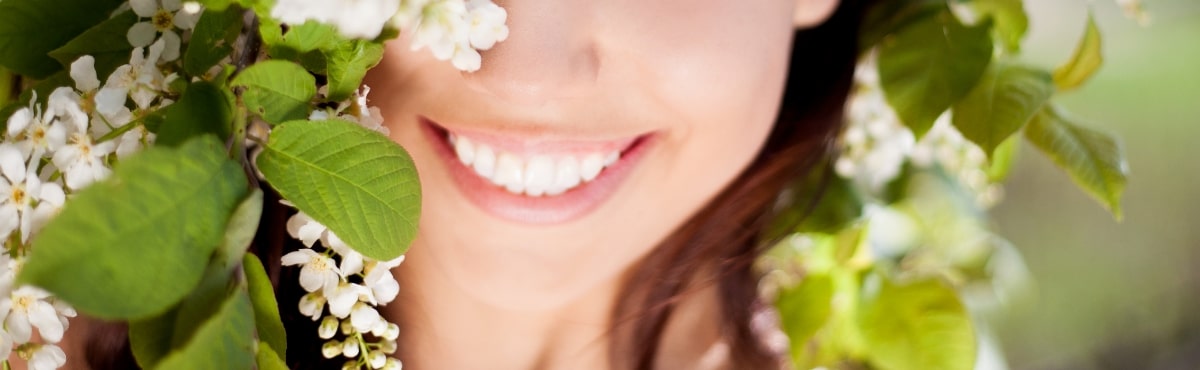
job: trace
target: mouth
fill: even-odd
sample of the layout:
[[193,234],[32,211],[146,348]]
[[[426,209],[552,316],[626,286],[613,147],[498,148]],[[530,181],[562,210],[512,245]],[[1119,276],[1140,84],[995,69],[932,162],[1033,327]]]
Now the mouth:
[[421,116],[421,126],[446,166],[461,193],[474,204],[492,215],[515,222],[531,224],[550,224],[568,222],[582,217],[597,208],[612,196],[640,159],[652,142],[653,133],[612,140],[539,140],[474,132],[455,131]]

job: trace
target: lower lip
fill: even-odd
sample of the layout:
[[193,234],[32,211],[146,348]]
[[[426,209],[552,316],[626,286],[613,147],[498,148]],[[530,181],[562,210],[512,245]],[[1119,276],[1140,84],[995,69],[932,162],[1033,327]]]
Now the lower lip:
[[596,178],[558,195],[535,197],[513,194],[477,175],[474,170],[462,164],[446,139],[445,132],[426,119],[422,118],[421,125],[434,150],[447,166],[451,177],[468,200],[488,213],[499,218],[526,224],[554,224],[570,222],[586,216],[611,197],[640,161],[653,141],[650,135],[639,138],[625,151],[617,162],[604,169]]

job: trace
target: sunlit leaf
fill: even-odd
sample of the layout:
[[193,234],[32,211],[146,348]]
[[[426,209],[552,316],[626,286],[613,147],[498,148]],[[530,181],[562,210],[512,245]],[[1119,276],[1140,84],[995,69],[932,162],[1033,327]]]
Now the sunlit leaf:
[[828,275],[820,274],[808,274],[798,286],[781,291],[776,303],[776,307],[780,313],[782,328],[790,340],[792,358],[797,359],[804,357],[809,345],[808,341],[829,319],[832,310],[833,288],[833,282]]
[[249,295],[253,308],[256,328],[259,339],[267,343],[270,347],[281,359],[286,358],[287,343],[286,332],[281,320],[275,295],[275,290],[268,277],[261,261],[254,254],[246,254],[243,261],[243,268],[245,273]]
[[310,103],[317,93],[315,78],[302,67],[292,62],[276,60],[269,60],[252,65],[244,70],[234,78],[231,85],[246,88],[242,96],[246,107],[269,123],[276,124],[291,120],[308,118]]
[[1064,169],[1077,184],[1113,213],[1117,219],[1121,219],[1121,199],[1128,177],[1129,169],[1121,143],[1115,136],[1077,124],[1055,107],[1049,107],[1038,114],[1025,130],[1025,137],[1060,167]]
[[160,314],[185,297],[199,282],[212,253],[221,242],[230,213],[247,192],[247,186],[242,168],[227,158],[222,144],[210,136],[188,142],[176,149],[161,147],[150,148],[121,162],[110,179],[92,185],[76,194],[57,217],[52,220],[33,241],[28,261],[20,273],[17,281],[45,288],[86,314],[105,319],[140,319]]
[[1041,70],[1008,63],[997,63],[992,66],[971,92],[953,107],[953,124],[965,137],[980,146],[990,157],[999,145],[1021,129],[1046,103],[1054,93],[1054,86],[1050,74]]
[[350,97],[360,86],[368,70],[376,66],[382,59],[384,50],[383,45],[375,42],[360,40],[341,43],[336,47],[325,52],[327,63],[326,75],[328,80],[327,101],[341,101]]
[[974,331],[969,315],[953,289],[938,280],[925,280],[898,284],[875,274],[867,279],[877,279],[878,286],[871,288],[865,286],[858,313],[858,321],[867,347],[866,353],[873,368],[888,370],[971,370],[975,364],[976,343]]
[[242,10],[237,7],[229,7],[222,11],[210,9],[204,12],[198,20],[183,56],[184,69],[190,76],[200,76],[232,53],[235,41],[241,32],[243,23]]
[[986,21],[972,28],[964,25],[947,9],[937,13],[929,15],[901,30],[881,44],[878,55],[880,82],[889,103],[896,111],[904,124],[911,129],[918,138],[928,131],[939,116],[968,93],[984,73],[992,58],[993,46],[990,33],[991,23]]
[[995,28],[995,33],[1007,51],[1014,53],[1020,50],[1021,42],[1028,30],[1029,20],[1024,7],[1024,0],[973,0],[968,3],[981,17],[989,17],[994,20]]
[[339,120],[322,121],[293,121],[277,126],[258,161],[259,168],[273,188],[303,211],[332,230],[345,242],[363,255],[378,260],[391,260],[404,253],[415,236],[421,201],[421,194],[415,166],[406,152],[389,138],[351,122]]
[[155,368],[164,370],[189,369],[251,369],[255,361],[254,317],[249,297],[243,285],[235,289],[233,293],[222,301],[209,302],[209,304],[221,302],[214,314],[203,320],[192,337],[184,344],[173,351],[161,360]]
[[1094,75],[1103,62],[1102,47],[1102,37],[1093,15],[1089,14],[1085,32],[1078,45],[1071,59],[1066,63],[1055,70],[1054,75],[1054,81],[1060,90],[1067,91],[1078,88]]

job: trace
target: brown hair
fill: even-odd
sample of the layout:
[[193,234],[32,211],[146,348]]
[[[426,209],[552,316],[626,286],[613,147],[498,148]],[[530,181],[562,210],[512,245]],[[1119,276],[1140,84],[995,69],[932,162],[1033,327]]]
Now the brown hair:
[[[666,325],[677,305],[693,287],[717,283],[721,308],[721,331],[736,369],[779,369],[781,356],[766,347],[750,322],[758,305],[757,276],[751,265],[772,241],[763,239],[767,226],[776,221],[776,201],[786,187],[816,169],[821,170],[842,120],[843,108],[851,85],[858,49],[858,32],[865,0],[842,0],[837,11],[821,26],[795,32],[789,73],[779,115],[767,142],[753,162],[710,203],[632,268],[613,311],[614,323],[610,359],[615,369],[652,370]],[[303,247],[299,242],[286,237],[287,208],[278,205],[279,196],[267,186],[264,214],[251,252],[261,257],[276,288],[281,317],[289,333],[287,364],[293,369],[338,369],[343,362],[326,360],[321,355],[321,341],[317,336],[317,323],[297,311],[295,304],[305,292],[295,282],[300,269],[280,269],[280,254]],[[128,343],[125,324],[101,324],[92,326],[85,351],[88,365],[96,369],[120,369],[137,368]]]
[[789,184],[800,180],[812,170],[821,170],[842,120],[844,106],[852,81],[857,58],[859,25],[863,13],[861,1],[843,0],[834,15],[821,26],[795,32],[788,78],[779,115],[767,142],[755,159],[730,186],[646,257],[631,274],[613,314],[618,324],[628,326],[629,330],[621,330],[609,358],[618,369],[652,370],[665,327],[677,303],[696,285],[717,284],[721,309],[722,336],[729,346],[733,363],[737,369],[778,369],[782,359],[763,344],[762,334],[755,331],[752,320],[758,305],[757,275],[752,269],[753,262],[775,241],[762,240],[768,226],[777,219],[775,206],[779,196]]

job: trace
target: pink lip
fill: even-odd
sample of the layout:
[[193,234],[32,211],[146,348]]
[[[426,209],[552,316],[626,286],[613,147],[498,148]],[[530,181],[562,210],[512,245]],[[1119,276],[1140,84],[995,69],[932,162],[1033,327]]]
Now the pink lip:
[[601,172],[597,178],[559,195],[536,197],[513,194],[479,176],[460,162],[446,138],[446,130],[427,118],[421,117],[422,130],[433,145],[434,150],[448,167],[451,176],[459,189],[469,201],[493,216],[520,223],[533,224],[553,224],[569,222],[581,218],[597,208],[613,195],[623,181],[632,171],[652,142],[653,135],[643,135],[634,140],[618,161]]

